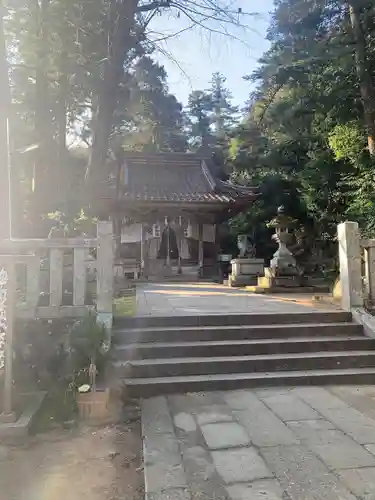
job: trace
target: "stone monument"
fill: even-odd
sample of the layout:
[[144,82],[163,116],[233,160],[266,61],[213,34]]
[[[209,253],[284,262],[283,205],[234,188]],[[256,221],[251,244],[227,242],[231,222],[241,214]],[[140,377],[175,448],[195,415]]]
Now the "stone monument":
[[257,278],[263,274],[264,270],[264,260],[255,258],[256,254],[256,249],[254,243],[248,235],[239,235],[237,239],[237,244],[239,251],[239,257],[235,259],[231,260],[231,264],[232,270],[228,281],[230,286],[236,287],[254,285],[257,283]]

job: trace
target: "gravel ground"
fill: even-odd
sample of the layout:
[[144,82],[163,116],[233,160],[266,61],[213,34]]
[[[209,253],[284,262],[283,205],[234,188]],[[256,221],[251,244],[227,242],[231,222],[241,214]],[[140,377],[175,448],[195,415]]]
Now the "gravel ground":
[[143,500],[143,470],[141,464],[141,437],[139,421],[127,424],[98,427],[81,426],[72,430],[58,430],[28,438],[22,445],[15,447],[0,446],[0,500],[81,500],[86,497],[92,500]]

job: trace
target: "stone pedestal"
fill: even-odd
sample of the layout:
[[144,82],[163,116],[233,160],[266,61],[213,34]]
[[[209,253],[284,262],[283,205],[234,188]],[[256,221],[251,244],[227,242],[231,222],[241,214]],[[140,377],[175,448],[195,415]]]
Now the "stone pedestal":
[[230,286],[244,286],[255,285],[259,276],[263,275],[264,271],[264,263],[263,259],[247,258],[238,258],[231,261],[232,271],[229,277],[229,282]]
[[283,276],[273,276],[271,268],[265,268],[264,276],[258,278],[257,283],[258,287],[265,288],[293,288],[300,287],[305,285],[305,281],[302,277],[297,275]]

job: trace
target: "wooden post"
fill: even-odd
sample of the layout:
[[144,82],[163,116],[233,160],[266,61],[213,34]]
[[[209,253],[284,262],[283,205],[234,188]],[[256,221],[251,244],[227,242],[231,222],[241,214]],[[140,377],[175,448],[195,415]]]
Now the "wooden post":
[[73,265],[73,306],[82,306],[85,304],[86,284],[86,263],[85,259],[86,255],[86,250],[83,248],[74,248]]
[[114,245],[112,227],[111,222],[103,221],[99,221],[97,225],[97,237],[98,241],[97,252],[97,319],[106,325],[108,329],[112,329],[113,317],[112,309],[113,305],[113,275],[114,253]]
[[358,224],[355,222],[345,222],[338,225],[339,260],[340,266],[340,276],[342,296],[342,309],[350,311],[352,307],[363,307],[362,281],[361,258],[360,236]]

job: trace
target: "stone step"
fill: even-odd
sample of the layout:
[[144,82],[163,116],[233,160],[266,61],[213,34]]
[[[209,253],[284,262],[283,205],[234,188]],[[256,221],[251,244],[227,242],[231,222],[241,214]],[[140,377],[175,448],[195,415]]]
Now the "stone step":
[[321,323],[352,322],[352,317],[349,312],[339,311],[308,311],[310,312],[286,313],[248,314],[214,315],[194,316],[196,315],[182,316],[171,316],[167,317],[155,316],[131,317],[132,318],[120,317],[114,318],[114,328],[118,330],[125,329],[160,327],[175,327],[179,328],[186,327],[217,326],[258,325],[263,325]]
[[205,375],[232,373],[253,373],[260,372],[293,371],[332,369],[338,368],[342,369],[375,367],[375,351],[339,351],[337,352],[323,352],[245,356],[202,357],[188,358],[177,358],[147,359],[128,361],[119,361],[114,363],[115,373],[120,378],[127,377],[136,378],[182,376]]
[[345,322],[337,323],[319,323],[293,324],[287,325],[283,324],[261,325],[252,326],[248,325],[224,326],[211,326],[189,327],[153,327],[130,329],[114,330],[113,334],[114,342],[121,343],[172,342],[178,340],[179,342],[190,341],[233,340],[258,339],[264,338],[307,337],[316,334],[321,337],[326,336],[338,336],[359,335],[363,333],[363,328],[360,324]]
[[181,342],[154,342],[125,344],[114,346],[113,352],[115,360],[145,359],[149,358],[198,357],[235,356],[269,354],[296,353],[326,351],[375,350],[375,340],[361,335],[354,335],[345,337],[339,336],[319,337],[315,336],[296,338],[267,339],[211,341]]
[[359,368],[353,369],[312,370],[302,371],[282,371],[270,373],[244,373],[167,377],[143,378],[128,378],[124,380],[127,397],[152,397],[156,395],[163,394],[208,391],[234,390],[244,388],[274,386],[287,386],[351,384],[373,384],[375,375],[375,368]]

